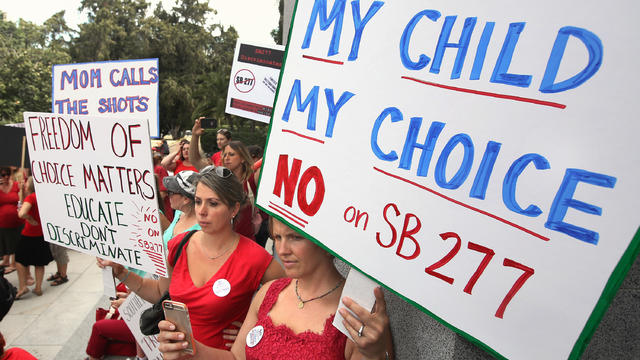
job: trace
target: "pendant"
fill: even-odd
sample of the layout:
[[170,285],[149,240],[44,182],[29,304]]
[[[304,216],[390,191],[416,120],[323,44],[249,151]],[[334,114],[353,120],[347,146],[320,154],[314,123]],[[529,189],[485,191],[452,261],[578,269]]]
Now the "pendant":
[[301,309],[304,307],[304,303],[301,301],[299,301],[298,304],[298,308]]

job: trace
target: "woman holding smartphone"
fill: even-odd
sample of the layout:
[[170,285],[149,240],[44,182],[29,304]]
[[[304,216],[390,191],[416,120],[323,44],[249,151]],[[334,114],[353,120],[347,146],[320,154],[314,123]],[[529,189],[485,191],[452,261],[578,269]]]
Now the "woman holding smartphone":
[[[156,302],[161,298],[165,291],[169,290],[172,300],[186,304],[191,321],[194,338],[199,342],[213,348],[224,349],[223,330],[230,328],[230,324],[235,321],[242,321],[247,313],[252,297],[260,284],[284,276],[282,267],[262,248],[249,239],[234,232],[232,228],[232,220],[237,214],[246,197],[241,185],[230,170],[220,167],[209,167],[202,170],[196,186],[195,199],[195,208],[197,220],[201,228],[189,238],[175,264],[168,263],[169,278],[162,278],[158,280],[144,279],[130,272],[123,267],[110,261],[98,260],[100,266],[113,266],[114,275],[130,289],[149,302]],[[172,261],[177,251],[178,245],[187,233],[182,233],[168,243],[168,259]]]
[[[343,323],[355,341],[349,340],[332,325],[334,314],[339,304],[344,280],[336,269],[331,255],[284,224],[272,218],[270,228],[278,255],[282,261],[288,278],[279,279],[266,284],[258,292],[254,298],[246,318],[231,351],[222,351],[197,342],[195,358],[202,359],[390,359],[394,353],[384,297],[380,288],[374,290],[376,302],[373,312],[360,306],[350,299],[342,298],[343,303],[359,317],[356,318],[342,308]],[[186,348],[185,335],[175,330],[175,325],[167,321],[161,321],[159,327],[161,331],[158,337],[160,344],[159,348],[165,359],[178,359],[184,355],[182,350]]]

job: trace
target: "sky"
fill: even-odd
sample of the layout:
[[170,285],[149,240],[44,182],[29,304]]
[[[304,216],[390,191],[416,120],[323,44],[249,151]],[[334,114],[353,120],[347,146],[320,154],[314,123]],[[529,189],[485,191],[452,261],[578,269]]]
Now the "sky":
[[[239,34],[239,39],[245,42],[251,42],[261,44],[275,44],[270,35],[271,30],[277,27],[279,18],[278,8],[278,0],[209,0],[209,6],[219,12],[211,19],[212,23],[221,23],[226,26],[233,25]],[[70,27],[77,28],[77,24],[86,22],[86,15],[78,12],[81,0],[3,0],[0,4],[0,10],[7,14],[7,20],[16,21],[21,18],[39,24],[43,22],[55,13],[61,10],[65,10],[65,19]],[[174,6],[176,0],[146,0],[151,3],[150,9],[154,9],[156,3],[161,2],[167,10]]]

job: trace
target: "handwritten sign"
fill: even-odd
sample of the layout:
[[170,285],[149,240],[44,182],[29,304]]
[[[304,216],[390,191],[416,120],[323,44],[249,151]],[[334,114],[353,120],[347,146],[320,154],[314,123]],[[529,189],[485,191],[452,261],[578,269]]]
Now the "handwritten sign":
[[255,44],[241,43],[239,39],[236,44],[234,59],[232,66],[225,113],[240,116],[254,120],[268,123],[270,119],[284,53],[284,47],[279,45],[260,46]]
[[30,165],[38,199],[40,216],[45,240],[66,247],[162,276],[167,276],[165,258],[159,221],[155,182],[150,153],[150,144],[147,122],[143,120],[119,119],[106,119],[97,117],[26,112],[24,116],[27,143],[31,161]]
[[148,119],[151,137],[160,137],[159,129],[158,94],[159,72],[158,59],[142,59],[140,60],[130,60],[54,65],[52,77],[52,112],[60,114],[79,115],[102,115],[117,118]]
[[434,1],[429,2],[333,1],[298,1],[275,106],[258,196],[260,207],[312,237],[340,257],[498,357],[518,359],[551,359],[578,358],[639,249],[637,204],[640,200],[637,165],[640,160],[635,104],[639,86],[637,66],[628,60],[640,53],[640,46],[633,38],[637,26],[633,15],[640,5],[627,0],[610,7],[598,6],[595,1],[582,2]]
[[158,348],[159,344],[156,335],[145,336],[141,333],[140,326],[140,317],[143,312],[152,306],[152,304],[141,298],[135,293],[131,292],[120,306],[118,310],[127,326],[149,360],[162,360],[163,358],[161,353]]

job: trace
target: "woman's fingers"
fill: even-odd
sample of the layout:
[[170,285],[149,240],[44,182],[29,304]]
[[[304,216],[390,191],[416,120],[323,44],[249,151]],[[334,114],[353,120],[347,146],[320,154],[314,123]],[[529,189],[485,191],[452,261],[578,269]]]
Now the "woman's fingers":
[[361,321],[350,313],[350,312],[343,308],[339,310],[343,318],[343,324],[352,337],[355,341],[358,337],[358,331],[364,323]]
[[174,343],[160,342],[158,349],[162,353],[165,360],[170,360],[179,359],[184,356],[183,350],[187,348],[188,344],[186,341],[180,341],[182,342]]
[[166,320],[161,320],[158,324],[158,328],[162,331],[174,331],[176,328],[174,324]]
[[344,297],[342,300],[343,304],[350,310],[360,319],[361,319],[366,322],[367,317],[371,314],[370,310],[364,308],[358,304],[352,299],[348,297]]
[[185,335],[181,332],[175,331],[176,328],[174,324],[165,320],[161,320],[158,324],[160,331],[158,335],[158,340],[160,344],[158,348],[160,352],[162,352],[164,359],[168,360],[181,358],[183,354],[181,351],[188,347],[188,342],[184,341]]
[[387,316],[386,309],[386,301],[384,297],[384,294],[381,287],[377,286],[374,290],[374,295],[376,299],[376,302],[374,306],[374,312],[375,314],[379,314],[385,316]]

